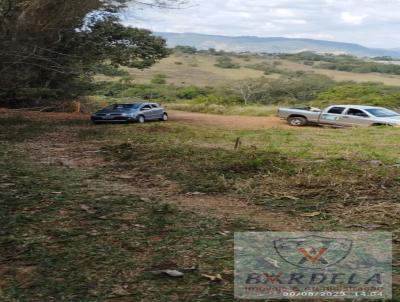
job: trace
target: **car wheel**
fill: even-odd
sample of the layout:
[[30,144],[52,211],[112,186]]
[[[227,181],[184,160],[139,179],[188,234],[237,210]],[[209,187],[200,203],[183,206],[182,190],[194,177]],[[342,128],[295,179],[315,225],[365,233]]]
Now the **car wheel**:
[[163,121],[168,121],[168,117],[169,118],[167,113],[164,113],[160,120]]
[[291,117],[288,119],[288,123],[292,126],[300,127],[306,125],[307,123],[307,119],[303,117]]
[[145,123],[145,117],[142,115],[141,114],[138,118],[138,123],[142,123],[141,124]]

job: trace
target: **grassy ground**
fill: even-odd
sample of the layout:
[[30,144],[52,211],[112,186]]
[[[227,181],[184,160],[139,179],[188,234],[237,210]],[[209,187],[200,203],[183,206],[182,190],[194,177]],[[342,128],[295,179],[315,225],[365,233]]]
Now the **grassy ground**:
[[[202,55],[174,54],[158,63],[148,70],[125,69],[135,78],[138,83],[149,83],[152,78],[158,74],[164,74],[168,76],[167,82],[172,84],[185,86],[189,85],[204,86],[220,86],[232,83],[232,81],[250,78],[257,78],[264,76],[267,78],[279,78],[279,74],[264,75],[262,71],[246,68],[246,66],[267,61],[281,63],[276,68],[291,71],[312,71],[316,73],[326,75],[338,81],[373,82],[381,82],[387,85],[400,85],[400,76],[393,76],[373,73],[365,74],[338,71],[334,70],[319,69],[304,65],[300,63],[285,60],[254,57],[245,60],[240,58],[234,58],[233,61],[241,65],[241,69],[225,69],[214,66],[216,62],[216,57]],[[97,80],[115,80],[119,78],[114,78],[98,75]]]
[[[72,118],[67,120],[32,119],[11,116],[0,118],[0,212],[0,301],[232,301],[233,262],[232,247],[233,232],[247,230],[265,230],[273,227],[271,223],[262,224],[256,217],[218,216],[218,209],[211,206],[204,212],[196,211],[196,200],[220,199],[245,201],[259,210],[282,219],[281,225],[294,220],[296,230],[389,230],[394,232],[395,254],[394,269],[397,276],[399,272],[398,254],[400,221],[399,192],[400,173],[398,151],[400,141],[397,129],[330,129],[312,128],[296,129],[234,130],[170,123],[163,124],[92,126],[86,121]],[[185,273],[185,277],[177,279],[155,275],[151,271],[161,269],[177,269]],[[211,275],[222,274],[223,282],[211,282],[203,274]],[[192,208],[182,206],[175,201],[184,199],[193,203]],[[234,149],[235,141],[240,136],[241,148]]]
[[[209,86],[220,86],[228,84],[234,81],[249,78],[258,78],[263,76],[263,72],[247,68],[235,69],[225,69],[214,66],[216,63],[216,57],[209,56],[189,55],[172,55],[154,66],[148,70],[141,71],[133,69],[127,69],[131,75],[138,79],[139,82],[145,83],[149,83],[152,78],[157,74],[163,74],[167,75],[167,82],[171,84],[187,86],[188,85],[195,85],[200,87]],[[178,62],[183,64],[177,64]]]
[[400,86],[400,76],[379,74],[377,73],[369,73],[361,74],[359,73],[345,72],[334,70],[330,70],[318,68],[312,68],[314,67],[304,65],[300,63],[284,60],[282,60],[282,65],[279,67],[294,71],[312,71],[316,73],[328,76],[332,78],[337,81],[343,81],[366,82],[379,82],[387,85]]

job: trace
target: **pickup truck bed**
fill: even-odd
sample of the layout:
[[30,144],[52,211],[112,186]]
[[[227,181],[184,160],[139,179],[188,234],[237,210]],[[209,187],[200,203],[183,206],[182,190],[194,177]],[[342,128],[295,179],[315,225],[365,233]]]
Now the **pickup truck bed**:
[[307,123],[310,124],[317,124],[319,123],[319,119],[322,111],[318,109],[309,107],[305,107],[307,108],[287,108],[279,109],[278,112],[278,116],[284,119],[289,119],[287,118],[296,116],[300,117],[304,117],[307,119]]

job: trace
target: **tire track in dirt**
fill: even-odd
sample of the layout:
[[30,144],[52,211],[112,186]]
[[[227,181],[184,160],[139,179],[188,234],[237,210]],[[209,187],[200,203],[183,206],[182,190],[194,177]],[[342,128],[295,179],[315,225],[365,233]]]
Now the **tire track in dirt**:
[[170,116],[170,120],[176,122],[181,122],[191,124],[221,127],[231,129],[242,129],[247,130],[254,129],[277,128],[282,128],[286,129],[291,127],[286,123],[287,122],[277,117],[265,117],[243,116],[229,116],[210,114],[198,113],[179,111],[169,111]]
[[[286,122],[277,117],[266,117],[244,116],[229,116],[181,111],[168,111],[170,117],[170,121],[180,123],[208,126],[213,126],[231,129],[238,129],[249,130],[254,129],[281,128],[285,129],[292,128]],[[79,120],[90,120],[90,114],[69,113],[22,111],[18,111],[0,108],[0,113],[2,117],[24,118],[39,121],[48,121],[52,120],[56,121]]]

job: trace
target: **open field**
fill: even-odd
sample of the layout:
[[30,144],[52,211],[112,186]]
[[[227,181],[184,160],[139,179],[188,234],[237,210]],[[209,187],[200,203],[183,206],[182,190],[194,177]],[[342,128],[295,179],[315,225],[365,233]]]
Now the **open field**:
[[[234,81],[249,78],[258,78],[263,76],[263,72],[247,68],[235,69],[226,70],[215,66],[216,61],[216,57],[193,55],[185,55],[172,55],[169,57],[156,64],[150,69],[141,71],[136,69],[125,69],[140,83],[149,83],[152,78],[158,74],[163,74],[167,75],[167,83],[183,86],[187,85],[206,86],[220,86],[228,84]],[[101,76],[96,79],[100,80],[105,79]],[[177,62],[183,63],[177,66]]]
[[[273,126],[259,130],[259,119],[272,122],[271,118],[235,117],[235,121],[220,120],[218,116],[176,113],[171,122],[161,123],[93,126],[87,120],[88,116],[69,114],[16,112],[3,110],[0,119],[0,197],[1,203],[0,222],[3,227],[0,236],[0,301],[233,301],[232,285],[233,277],[232,239],[234,231],[255,230],[345,230],[386,230],[394,232],[394,269],[395,297],[399,297],[400,206],[399,128],[351,129],[326,129],[315,127],[292,129],[276,120]],[[185,277],[177,279],[155,275],[150,272],[162,269],[177,269],[185,273]],[[221,275],[222,281],[214,282],[203,275]],[[233,148],[238,137],[241,143],[238,149]],[[251,127],[239,127],[248,123],[257,123]]]
[[[203,86],[220,86],[233,83],[231,81],[242,80],[248,78],[258,78],[263,76],[267,78],[279,78],[279,74],[264,75],[262,71],[247,68],[244,66],[264,62],[280,62],[281,65],[277,66],[278,69],[285,69],[291,71],[311,71],[328,76],[338,81],[373,82],[380,82],[389,85],[393,85],[400,86],[400,76],[389,75],[370,73],[364,74],[338,71],[334,70],[318,69],[295,62],[275,58],[273,59],[255,57],[251,57],[250,61],[240,58],[233,58],[234,63],[239,63],[242,67],[239,69],[225,69],[214,66],[217,57],[204,55],[174,54],[169,57],[156,64],[151,68],[147,70],[126,69],[135,78],[138,83],[149,83],[152,78],[158,74],[163,74],[167,75],[167,83],[174,84],[180,86],[190,85]],[[115,80],[115,78],[110,78],[102,75],[98,75],[95,80]]]
[[359,73],[347,72],[317,68],[312,68],[314,67],[304,65],[299,63],[285,60],[281,60],[282,62],[281,67],[290,70],[297,71],[312,71],[316,73],[328,76],[337,81],[353,81],[362,83],[363,82],[379,82],[388,85],[400,86],[400,76],[394,75],[389,75],[374,73]]

